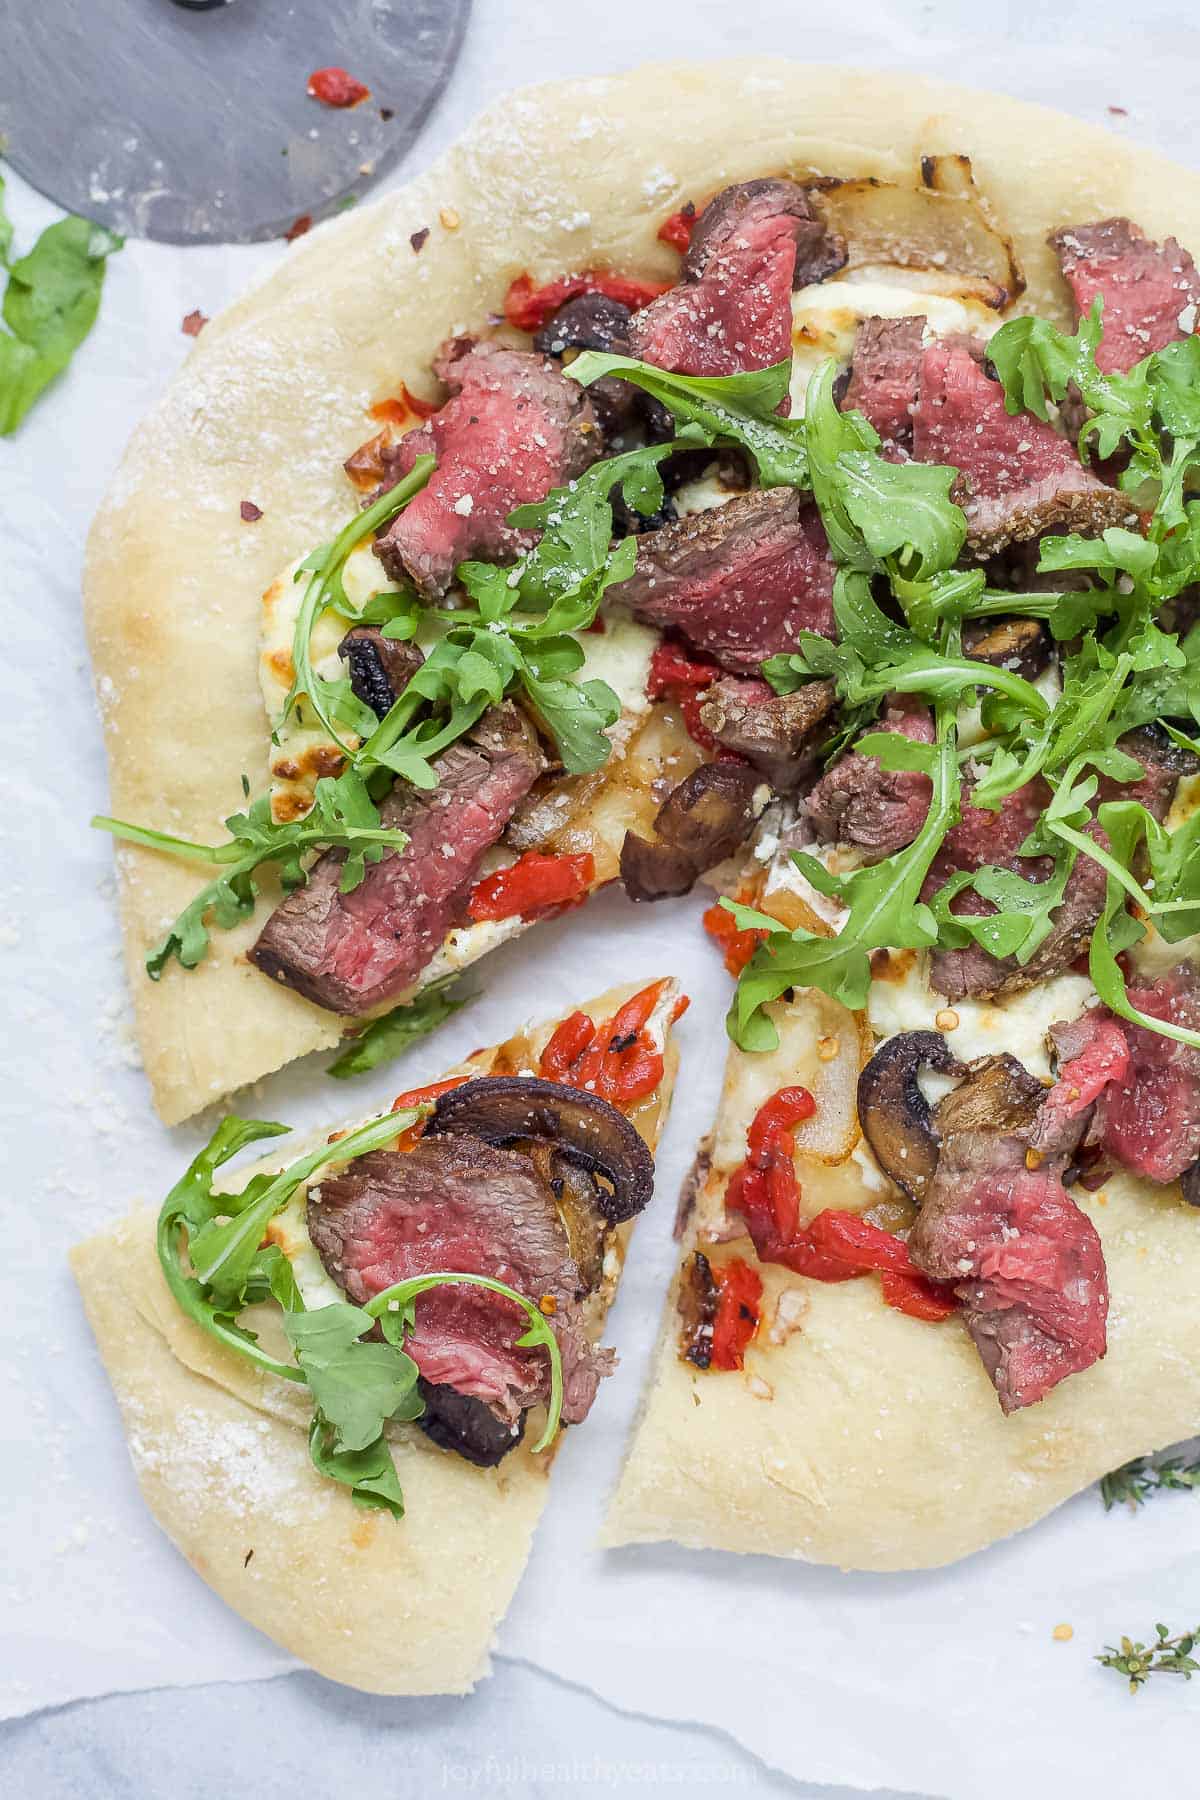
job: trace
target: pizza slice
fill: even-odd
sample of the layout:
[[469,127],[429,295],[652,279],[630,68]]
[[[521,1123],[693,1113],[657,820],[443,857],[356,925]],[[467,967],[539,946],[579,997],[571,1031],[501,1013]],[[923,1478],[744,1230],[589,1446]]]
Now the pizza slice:
[[486,1670],[489,1645],[526,1562],[564,1426],[581,1426],[616,1358],[600,1341],[634,1221],[653,1193],[653,1157],[670,1101],[677,1060],[671,1027],[687,1003],[671,978],[615,988],[562,1019],[521,1030],[397,1099],[390,1114],[310,1139],[232,1175],[217,1173],[241,1147],[285,1128],[226,1117],[155,1216],[140,1211],[74,1250],[72,1265],[120,1406],[138,1479],[155,1518],[206,1581],[245,1618],[327,1676],[374,1692],[465,1692]]

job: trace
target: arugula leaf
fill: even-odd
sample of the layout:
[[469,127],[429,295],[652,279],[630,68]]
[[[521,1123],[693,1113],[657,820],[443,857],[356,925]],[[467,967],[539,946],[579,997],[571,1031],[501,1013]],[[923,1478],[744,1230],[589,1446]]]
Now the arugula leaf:
[[551,1389],[546,1422],[542,1435],[532,1448],[535,1455],[548,1447],[559,1429],[563,1397],[563,1382],[561,1356],[556,1336],[548,1318],[537,1305],[506,1284],[492,1278],[464,1272],[442,1272],[410,1278],[383,1290],[368,1301],[363,1311],[379,1321],[388,1342],[399,1343],[412,1327],[414,1303],[420,1295],[440,1286],[466,1284],[494,1292],[518,1306],[527,1315],[528,1328],[515,1342],[518,1347],[544,1347],[548,1353],[551,1375]]
[[816,936],[801,927],[789,933],[774,919],[724,898],[720,904],[733,914],[739,928],[769,932],[742,973],[726,1023],[730,1038],[745,1051],[770,1051],[778,1045],[778,1033],[764,1008],[792,988],[816,986],[857,1011],[866,1005],[871,980],[870,951],[879,948],[924,948],[938,942],[938,925],[932,911],[920,898],[921,886],[946,832],[959,818],[959,785],[955,726],[949,709],[939,706],[935,745],[918,744],[896,733],[877,733],[862,742],[888,768],[916,768],[930,774],[933,791],[928,815],[912,844],[890,857],[840,878],[830,875],[816,859],[801,852],[792,852],[793,863],[820,891],[838,898],[849,910],[835,937]]
[[11,248],[14,234],[14,229],[6,208],[4,178],[0,174],[0,266],[9,266]]
[[221,873],[194,897],[146,959],[147,973],[156,981],[173,956],[187,969],[197,966],[209,949],[211,925],[229,930],[252,911],[259,888],[253,876],[263,864],[274,863],[285,891],[300,885],[307,879],[303,858],[313,850],[335,848],[348,852],[339,887],[347,893],[362,880],[366,861],[378,861],[386,851],[402,851],[409,839],[403,830],[385,827],[361,777],[349,768],[340,778],[322,778],[316,786],[312,810],[300,820],[275,823],[268,794],[261,796],[244,812],[231,815],[225,822],[232,836],[226,844],[209,846],[103,816],[92,817],[91,825],[124,840],[184,858],[220,866]]
[[338,1056],[325,1072],[336,1079],[349,1079],[378,1067],[402,1054],[411,1044],[431,1033],[454,1014],[479,996],[472,994],[455,995],[462,976],[448,975],[430,984],[414,998],[369,1023]]
[[327,608],[351,613],[341,577],[347,558],[358,543],[392,520],[427,483],[436,462],[431,454],[417,457],[409,474],[348,522],[331,542],[311,554],[297,570],[297,579],[305,572],[309,577],[295,623],[292,648],[294,679],[282,707],[284,719],[304,701],[333,741],[350,760],[354,753],[339,737],[339,725],[361,737],[369,737],[377,724],[375,713],[355,696],[347,680],[331,682],[315,670],[311,657],[311,639],[316,622]]
[[550,736],[568,773],[588,772],[602,765],[612,749],[606,731],[620,715],[620,701],[605,682],[570,680],[585,660],[583,649],[572,634],[592,624],[607,588],[631,575],[637,550],[632,538],[612,547],[612,492],[619,484],[629,503],[648,514],[662,502],[658,465],[678,444],[651,445],[596,464],[576,481],[509,515],[514,526],[541,531],[539,542],[510,570],[479,562],[465,562],[456,572],[472,604],[444,611],[447,633],[355,756],[356,765],[366,773],[383,767],[424,788],[435,785],[430,759],[464,733],[487,708],[515,689],[525,697]]
[[252,1335],[239,1327],[228,1309],[213,1302],[200,1281],[184,1272],[181,1255],[181,1231],[189,1235],[207,1227],[230,1202],[226,1196],[213,1195],[214,1173],[249,1143],[287,1133],[287,1126],[229,1115],[219,1123],[211,1137],[167,1196],[159,1213],[156,1240],[158,1258],[167,1284],[180,1309],[224,1345],[249,1358],[263,1368],[286,1379],[301,1380],[299,1373],[259,1349]]
[[318,1472],[352,1489],[354,1501],[360,1505],[388,1511],[396,1519],[403,1518],[405,1510],[404,1498],[393,1458],[386,1439],[382,1434],[362,1450],[350,1451],[336,1449],[336,1434],[318,1410],[314,1415],[309,1434],[310,1458]]
[[78,216],[61,219],[44,230],[27,256],[10,263],[12,227],[0,204],[0,261],[8,265],[8,282],[3,304],[3,318],[9,329],[0,334],[0,436],[11,436],[42,392],[66,366],[97,318],[108,256],[122,247],[122,238]]
[[419,1109],[379,1117],[329,1143],[325,1143],[269,1179],[251,1197],[249,1189],[229,1200],[227,1208],[210,1218],[195,1234],[189,1236],[188,1253],[197,1278],[211,1297],[227,1309],[236,1309],[245,1303],[246,1286],[266,1227],[302,1183],[331,1162],[342,1163],[393,1142],[405,1127],[419,1119]]
[[764,369],[723,377],[701,377],[676,374],[619,354],[584,351],[564,372],[586,387],[605,375],[617,375],[650,394],[674,415],[682,446],[732,444],[744,450],[753,462],[764,487],[787,486],[806,489],[810,484],[803,421],[780,418],[775,409],[788,392],[790,364],[787,360]]
[[423,1402],[417,1390],[418,1369],[413,1359],[394,1343],[361,1341],[374,1327],[376,1318],[359,1307],[344,1301],[324,1306],[315,1311],[284,1314],[283,1327],[324,1422],[333,1429],[336,1449],[352,1452],[367,1450],[381,1435],[384,1423],[389,1419],[412,1420],[423,1412]]

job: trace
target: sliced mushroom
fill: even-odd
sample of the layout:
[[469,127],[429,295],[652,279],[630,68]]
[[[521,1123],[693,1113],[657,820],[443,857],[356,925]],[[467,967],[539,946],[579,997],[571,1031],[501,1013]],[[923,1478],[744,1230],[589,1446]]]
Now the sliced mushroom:
[[424,661],[422,653],[414,643],[386,638],[377,626],[354,626],[344,637],[338,647],[338,655],[348,666],[351,687],[355,695],[382,719]]
[[1033,1124],[1047,1091],[1018,1059],[1006,1053],[975,1059],[958,1072],[964,1076],[962,1082],[939,1102],[935,1115],[935,1129],[943,1141],[954,1133],[973,1131],[1008,1133],[1024,1130]]
[[1196,1162],[1185,1171],[1180,1179],[1181,1192],[1184,1199],[1191,1206],[1200,1206],[1200,1162]]
[[1047,667],[1051,652],[1050,640],[1043,625],[1034,618],[1013,618],[1000,620],[980,621],[963,629],[963,651],[973,660],[1017,671],[1027,679],[1033,679]]
[[[544,354],[568,361],[581,350],[629,354],[630,308],[602,294],[584,294],[567,301],[534,336],[534,347]],[[610,439],[640,425],[652,440],[667,441],[674,435],[674,424],[667,409],[642,390],[614,376],[602,377],[590,386],[589,395],[605,435]]]
[[489,1406],[479,1398],[462,1393],[452,1386],[427,1382],[422,1377],[417,1384],[426,1407],[417,1422],[424,1433],[440,1448],[455,1452],[479,1467],[494,1467],[520,1442],[524,1432],[526,1413],[520,1411],[514,1424],[510,1425],[499,1419]]
[[603,1260],[609,1225],[600,1205],[600,1191],[595,1177],[589,1170],[573,1160],[553,1140],[538,1137],[513,1140],[511,1147],[528,1157],[553,1193],[560,1218],[568,1237],[572,1257],[579,1270],[583,1292],[592,1292],[599,1286],[603,1273]]
[[627,831],[621,851],[621,874],[628,896],[635,901],[649,901],[688,893],[698,877],[733,853],[749,835],[771,792],[753,767],[731,763],[702,764],[674,788],[654,820],[656,842]]
[[509,1146],[526,1139],[552,1141],[563,1157],[599,1179],[595,1187],[595,1201],[603,1218],[614,1225],[633,1217],[645,1207],[653,1191],[653,1162],[648,1148],[633,1125],[616,1108],[594,1093],[531,1077],[479,1077],[440,1097],[426,1128],[426,1134],[469,1133],[497,1146]]
[[811,681],[789,696],[762,691],[766,684],[727,676],[712,683],[699,710],[702,724],[723,746],[746,758],[766,776],[778,792],[793,791],[815,762],[817,729],[836,706],[836,691],[833,681]]
[[883,1043],[863,1069],[858,1082],[858,1106],[861,1128],[881,1169],[918,1205],[936,1170],[940,1137],[931,1107],[919,1087],[918,1076],[924,1066],[952,1076],[965,1073],[941,1034],[929,1030],[899,1034]]

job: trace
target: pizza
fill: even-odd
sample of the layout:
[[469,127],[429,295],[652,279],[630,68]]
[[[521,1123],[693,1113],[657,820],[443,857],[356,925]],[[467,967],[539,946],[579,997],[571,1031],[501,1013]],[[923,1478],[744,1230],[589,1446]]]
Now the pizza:
[[[946,1563],[1026,1525],[1118,1463],[1197,1429],[1200,1386],[1188,1345],[1200,1197],[1200,626],[1200,273],[1200,191],[1193,176],[1054,114],[913,79],[735,62],[713,69],[659,68],[512,97],[420,182],[305,239],[279,274],[211,327],[131,450],[91,538],[86,600],[108,731],[126,942],[150,1087],[168,1122],[308,1051],[341,1043],[365,1066],[446,1016],[459,972],[564,909],[586,957],[589,895],[617,880],[636,905],[687,895],[733,976],[726,1088],[681,1207],[682,1251],[642,1412],[605,1529],[609,1544],[662,1539],[888,1570]],[[551,1040],[585,1091],[597,1078],[595,1040],[637,1060],[638,1034],[595,1032],[595,1010]]]
[[616,1357],[600,1341],[633,1226],[653,1194],[653,1155],[669,1108],[677,1061],[670,1028],[687,1003],[671,979],[615,988],[558,1020],[524,1028],[396,1099],[392,1110],[220,1174],[231,1156],[287,1128],[227,1115],[155,1215],[142,1209],[73,1251],[73,1269],[123,1416],[134,1466],[148,1507],[201,1576],[245,1618],[328,1677],[374,1692],[465,1692],[486,1669],[489,1643],[521,1576],[561,1440],[583,1425]]

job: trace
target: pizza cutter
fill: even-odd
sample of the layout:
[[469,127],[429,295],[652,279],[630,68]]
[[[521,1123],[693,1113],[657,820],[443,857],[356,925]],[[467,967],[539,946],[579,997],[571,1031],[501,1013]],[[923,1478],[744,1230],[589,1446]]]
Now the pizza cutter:
[[[459,52],[471,0],[103,0],[84,22],[73,0],[38,0],[8,9],[0,67],[0,134],[5,157],[32,185],[63,207],[127,234],[176,243],[258,240],[284,234],[299,221],[324,217],[360,194],[409,148],[449,78]],[[368,97],[349,107],[324,106],[306,92],[311,73],[329,67],[344,69],[370,90]]]

